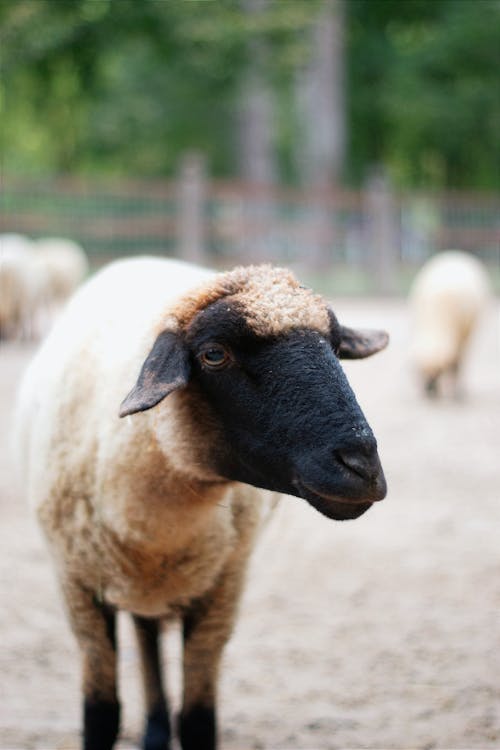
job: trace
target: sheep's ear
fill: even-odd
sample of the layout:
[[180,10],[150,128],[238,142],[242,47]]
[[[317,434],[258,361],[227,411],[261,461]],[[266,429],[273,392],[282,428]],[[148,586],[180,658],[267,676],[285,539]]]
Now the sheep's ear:
[[171,392],[187,385],[190,374],[190,367],[188,351],[179,334],[169,331],[163,331],[157,338],[151,351],[144,362],[136,384],[121,404],[119,416],[123,417],[141,411],[147,410],[156,405]]
[[341,359],[353,359],[364,358],[372,355],[385,348],[389,341],[389,337],[387,333],[381,330],[353,329],[344,326],[340,326],[340,345],[338,351],[338,357]]

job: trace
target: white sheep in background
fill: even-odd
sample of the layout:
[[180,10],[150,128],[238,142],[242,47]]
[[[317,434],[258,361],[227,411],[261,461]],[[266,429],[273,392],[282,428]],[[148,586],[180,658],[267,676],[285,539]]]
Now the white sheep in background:
[[45,277],[45,295],[50,304],[60,304],[65,302],[83,281],[88,273],[88,261],[84,250],[74,241],[63,238],[44,238],[36,241],[34,248],[38,266]]
[[460,251],[451,250],[437,254],[424,264],[413,281],[409,296],[413,326],[412,358],[428,396],[438,394],[440,381],[447,377],[451,382],[455,396],[460,396],[459,376],[469,340],[488,301],[490,285],[486,270],[481,262],[470,254]]
[[0,234],[0,338],[21,339],[27,340],[37,338],[49,328],[63,304],[83,281],[88,273],[88,262],[85,252],[78,244],[68,239],[58,238],[46,238],[35,241],[18,234]]
[[33,242],[20,234],[0,234],[0,339],[30,339],[34,337],[36,328],[36,318],[42,292],[42,279],[34,266]]
[[116,675],[115,613],[121,609],[133,614],[141,654],[146,702],[145,750],[167,750],[170,746],[171,728],[160,663],[158,640],[161,622],[180,617],[183,625],[183,704],[178,726],[181,750],[213,750],[216,746],[216,693],[221,652],[232,630],[249,555],[260,520],[262,504],[272,502],[276,492],[300,496],[326,516],[340,520],[357,518],[385,495],[386,487],[374,437],[342,370],[339,358],[362,358],[385,347],[388,335],[374,331],[357,331],[341,326],[323,299],[301,286],[288,271],[267,266],[240,268],[219,275],[176,261],[147,258],[116,262],[87,282],[70,302],[26,372],[19,399],[16,431],[22,477],[52,550],[71,625],[80,646],[83,668],[84,750],[112,750],[120,727]]

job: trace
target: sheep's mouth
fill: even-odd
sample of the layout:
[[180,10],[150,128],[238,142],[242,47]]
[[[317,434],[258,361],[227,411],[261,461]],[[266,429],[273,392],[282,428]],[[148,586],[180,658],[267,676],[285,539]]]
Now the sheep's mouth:
[[366,512],[373,505],[373,501],[367,501],[349,500],[336,496],[332,496],[316,490],[303,483],[299,480],[295,480],[294,484],[297,490],[297,494],[308,502],[312,506],[321,513],[327,517],[339,521],[356,519]]

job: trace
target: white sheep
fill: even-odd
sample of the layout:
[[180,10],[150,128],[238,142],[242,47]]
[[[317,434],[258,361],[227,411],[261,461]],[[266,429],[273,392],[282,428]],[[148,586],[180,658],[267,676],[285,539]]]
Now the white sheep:
[[459,395],[459,375],[470,338],[488,301],[489,293],[489,280],[484,266],[476,257],[461,251],[452,250],[439,253],[426,262],[414,279],[410,292],[410,303],[413,321],[412,358],[428,395],[437,395],[440,381],[446,377],[450,379],[455,396]]
[[36,241],[34,248],[36,257],[36,261],[45,279],[45,296],[49,304],[59,305],[67,300],[76,289],[84,280],[88,273],[88,259],[83,249],[74,241],[63,238],[44,238]]
[[0,339],[29,339],[33,337],[36,325],[36,316],[40,298],[41,288],[41,279],[33,265],[33,243],[25,236],[13,233],[0,235]]
[[216,679],[223,647],[231,633],[248,558],[259,523],[262,503],[270,501],[276,492],[300,496],[328,517],[342,520],[358,517],[387,492],[374,438],[337,359],[365,357],[386,346],[387,334],[342,327],[321,297],[302,287],[288,271],[268,266],[248,267],[218,275],[180,262],[145,258],[115,262],[79,289],[29,367],[20,392],[16,428],[20,465],[30,502],[35,507],[52,552],[71,623],[83,656],[84,750],[111,750],[118,735],[119,719],[116,679],[115,612],[123,609],[133,615],[141,653],[146,704],[145,750],[170,748],[171,728],[160,665],[158,642],[160,621],[180,618],[183,625],[183,704],[178,727],[182,750],[213,750],[216,746]]

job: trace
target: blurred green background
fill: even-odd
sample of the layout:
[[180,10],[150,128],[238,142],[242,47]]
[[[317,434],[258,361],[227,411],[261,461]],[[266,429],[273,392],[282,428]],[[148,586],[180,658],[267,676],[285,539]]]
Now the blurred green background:
[[[270,259],[325,268],[335,262],[344,287],[370,289],[370,250],[367,246],[366,190],[374,179],[392,194],[396,239],[389,254],[402,265],[384,287],[404,288],[413,268],[435,250],[455,244],[481,255],[496,275],[500,264],[500,0],[0,0],[1,231],[70,234],[96,256],[130,252],[175,251],[179,233],[170,226],[178,212],[175,187],[185,156],[193,156],[207,197],[202,206],[205,245],[215,262]],[[305,215],[317,228],[301,242],[290,238]],[[248,224],[259,226],[265,213],[272,216],[255,240],[248,239]],[[229,232],[214,223],[221,217],[236,224]],[[121,220],[143,217],[143,231]],[[331,227],[324,233],[326,211]],[[100,220],[109,230],[96,231]],[[259,184],[259,194],[248,188]]]

